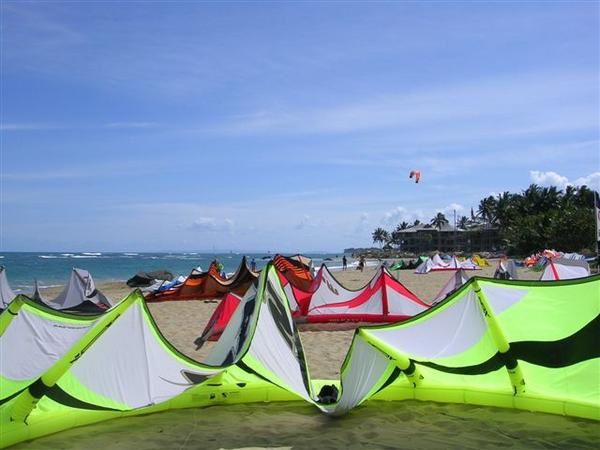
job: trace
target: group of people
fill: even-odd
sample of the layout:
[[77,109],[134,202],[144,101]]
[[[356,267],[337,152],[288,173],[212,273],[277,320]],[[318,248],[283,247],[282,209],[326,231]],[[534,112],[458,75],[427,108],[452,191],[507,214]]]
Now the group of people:
[[[357,265],[356,270],[360,270],[362,272],[366,266],[365,256],[360,256],[359,261]],[[342,261],[342,270],[347,270],[347,257],[343,254]]]

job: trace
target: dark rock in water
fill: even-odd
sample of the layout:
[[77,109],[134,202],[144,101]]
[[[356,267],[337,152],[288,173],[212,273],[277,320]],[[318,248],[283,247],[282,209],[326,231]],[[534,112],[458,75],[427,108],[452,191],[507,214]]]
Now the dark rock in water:
[[164,280],[169,281],[173,280],[174,276],[172,273],[164,269],[154,271],[150,272],[140,272],[135,275],[129,279],[126,283],[129,287],[142,287],[151,285],[156,280]]
[[333,261],[331,260],[333,259],[328,257],[323,260],[325,261]]
[[264,256],[263,255],[262,260],[268,260],[272,258],[269,256]]

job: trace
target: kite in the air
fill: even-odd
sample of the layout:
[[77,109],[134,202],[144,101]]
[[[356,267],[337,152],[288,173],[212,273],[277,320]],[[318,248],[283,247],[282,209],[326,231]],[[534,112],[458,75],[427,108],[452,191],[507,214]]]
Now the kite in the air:
[[419,183],[419,181],[421,177],[421,172],[418,170],[412,170],[410,173],[409,178],[415,178],[415,183]]

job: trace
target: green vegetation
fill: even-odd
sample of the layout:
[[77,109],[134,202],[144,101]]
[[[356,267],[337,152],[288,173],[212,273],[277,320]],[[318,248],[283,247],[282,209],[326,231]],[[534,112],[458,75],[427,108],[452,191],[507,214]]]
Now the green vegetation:
[[391,241],[391,237],[390,233],[386,230],[380,227],[374,231],[372,235],[373,241],[375,243],[379,243],[382,247],[384,243],[385,244],[389,243]]
[[[543,187],[533,184],[521,193],[504,192],[496,196],[489,196],[481,200],[476,214],[471,210],[470,217],[462,216],[457,219],[457,227],[471,232],[474,236],[483,230],[497,230],[500,236],[503,249],[510,254],[525,255],[541,249],[552,248],[564,251],[578,251],[595,249],[594,192],[585,186],[577,187],[569,186],[563,191],[553,187]],[[401,222],[392,233],[378,227],[373,234],[373,241],[387,247],[398,246],[401,232],[410,226],[405,222]],[[429,224],[433,233],[441,229],[449,220],[439,211]],[[421,222],[415,221],[414,226]]]

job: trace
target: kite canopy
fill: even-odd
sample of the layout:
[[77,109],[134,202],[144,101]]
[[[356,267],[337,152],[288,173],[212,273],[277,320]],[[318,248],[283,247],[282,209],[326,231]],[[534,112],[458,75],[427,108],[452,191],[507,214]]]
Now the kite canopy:
[[49,300],[43,298],[39,290],[39,287],[36,280],[35,286],[34,299],[42,302],[54,309],[90,313],[101,313],[112,306],[112,302],[100,291],[96,289],[94,281],[91,274],[85,270],[73,267],[69,281],[61,293],[55,299]]
[[213,298],[220,298],[228,293],[232,292],[238,295],[243,295],[251,284],[257,280],[257,274],[248,267],[245,255],[234,275],[226,279],[221,276],[217,266],[216,262],[212,262],[207,272],[201,272],[194,269],[183,283],[179,284],[170,289],[151,292],[146,296],[146,300],[150,302],[157,301],[168,301]]
[[451,260],[451,264],[456,264],[457,268],[463,270],[481,270],[481,267],[472,260],[472,258],[468,258],[462,262],[458,260],[454,255]]
[[432,271],[451,270],[480,270],[482,269],[470,259],[461,262],[454,256],[451,257],[448,262],[443,261],[438,254],[436,254],[419,265],[415,271],[415,273],[422,274]]
[[241,297],[233,293],[228,293],[220,302],[208,321],[206,326],[200,337],[194,341],[197,347],[196,350],[200,349],[206,341],[217,341],[220,337],[240,303]]
[[469,278],[464,269],[459,269],[454,273],[432,301],[431,304],[435,304],[440,302],[458,289],[467,282]]
[[443,260],[438,253],[435,253],[431,258],[432,261],[435,266],[440,267],[446,267],[450,264],[449,263]]
[[[415,269],[415,273],[418,274],[425,274],[429,272],[435,267],[437,267],[435,263],[433,262],[431,258],[429,258],[424,261]],[[444,267],[446,266],[442,266],[440,267]]]
[[16,296],[9,285],[4,266],[0,266],[0,311],[5,309]]
[[[356,333],[342,373],[342,391],[336,412],[344,412],[368,398],[392,400],[414,399],[491,405],[577,416],[600,420],[600,348],[597,344],[597,337],[600,332],[600,275],[583,279],[549,283],[495,280],[472,278],[460,290],[425,313],[403,323],[384,326],[362,328]],[[362,373],[362,382],[346,383],[350,373],[361,373],[367,364],[369,369]]]
[[412,180],[413,176],[415,180],[415,183],[419,183],[421,177],[421,173],[420,170],[412,170],[409,175],[409,179],[410,177]]
[[278,254],[274,256],[273,263],[281,275],[294,286],[305,291],[309,291],[313,281],[312,268],[312,259],[299,255],[295,255],[291,257],[286,257]]
[[[416,400],[463,403],[529,410],[600,420],[600,347],[596,344],[600,326],[600,276],[553,282],[527,282],[472,278],[457,291],[429,310],[402,323],[357,329],[342,368],[340,381],[311,379],[299,334],[278,275],[272,263],[262,271],[257,285],[251,286],[207,359],[211,366],[194,362],[177,351],[160,333],[140,292],[136,291],[101,316],[80,317],[43,307],[19,295],[0,316],[0,353],[6,363],[0,364],[0,446],[6,446],[73,427],[120,417],[190,407],[269,401],[306,401],[327,414],[340,415],[368,400]],[[322,385],[336,385],[327,395],[316,395]]]
[[543,272],[539,280],[555,280],[579,278],[589,276],[590,272],[589,266],[586,260],[582,260],[559,258],[554,259],[550,257]]
[[285,284],[286,293],[295,316],[310,322],[338,322],[342,321],[379,322],[390,322],[404,320],[426,310],[430,306],[423,302],[392,276],[384,266],[380,266],[373,278],[363,287],[357,290],[350,290],[340,284],[324,263],[319,270],[311,287],[307,292],[295,287],[291,283]]
[[472,258],[471,258],[474,263],[481,267],[485,267],[490,265],[488,261],[484,258],[479,255],[473,255]]
[[523,260],[523,265],[526,267],[536,266],[542,268],[546,266],[547,260],[552,259],[563,259],[585,260],[586,258],[582,255],[575,253],[565,253],[555,250],[547,249],[531,255]]
[[390,266],[390,270],[393,271],[398,270],[402,270],[405,266],[406,265],[403,260],[398,260],[400,261],[396,262]]

